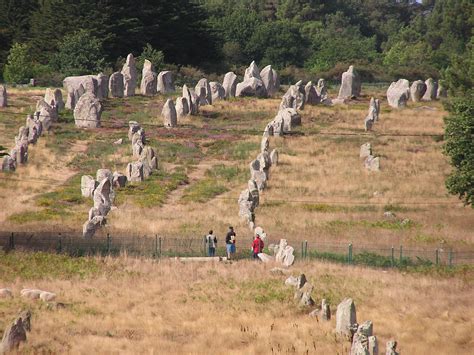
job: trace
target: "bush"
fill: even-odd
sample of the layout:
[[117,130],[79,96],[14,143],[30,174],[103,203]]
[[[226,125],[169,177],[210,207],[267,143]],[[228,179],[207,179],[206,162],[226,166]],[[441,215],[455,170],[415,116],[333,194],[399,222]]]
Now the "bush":
[[149,60],[153,65],[157,74],[163,69],[164,65],[164,56],[163,52],[155,49],[149,44],[147,43],[139,57],[137,59],[137,70],[141,73],[144,63],[145,59]]
[[26,44],[14,43],[10,50],[4,70],[4,78],[6,82],[10,83],[23,84],[28,83],[30,79],[33,75],[32,68],[32,62],[31,58],[29,54],[29,49]]

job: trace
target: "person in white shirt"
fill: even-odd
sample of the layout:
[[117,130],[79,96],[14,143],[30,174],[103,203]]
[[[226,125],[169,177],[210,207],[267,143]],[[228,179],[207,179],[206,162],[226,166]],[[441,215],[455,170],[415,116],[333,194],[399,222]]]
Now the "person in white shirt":
[[207,235],[205,239],[208,247],[208,256],[210,257],[214,257],[217,245],[217,237],[213,234],[213,230],[210,230],[208,235]]

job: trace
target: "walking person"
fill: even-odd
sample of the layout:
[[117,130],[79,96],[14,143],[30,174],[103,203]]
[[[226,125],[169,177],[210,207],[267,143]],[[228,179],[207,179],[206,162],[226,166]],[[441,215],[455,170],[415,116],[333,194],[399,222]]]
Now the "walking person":
[[214,234],[213,236],[213,230],[210,230],[208,235],[205,238],[206,243],[208,247],[208,256],[210,257],[214,257],[217,245],[217,238]]
[[235,257],[236,248],[235,243],[235,239],[236,235],[232,226],[231,227],[230,225],[229,230],[226,236],[226,247],[228,261]]
[[264,247],[264,243],[259,234],[256,234],[256,236],[252,244],[253,256],[254,259],[258,259],[258,254],[262,252],[263,252]]

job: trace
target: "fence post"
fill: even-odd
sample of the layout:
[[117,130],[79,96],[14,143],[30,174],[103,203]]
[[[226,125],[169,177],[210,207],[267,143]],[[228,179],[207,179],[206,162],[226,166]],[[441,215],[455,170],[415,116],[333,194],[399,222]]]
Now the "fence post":
[[203,252],[203,255],[206,256],[207,256],[206,249],[206,239],[205,237],[202,241],[203,249],[202,248]]
[[309,257],[308,256],[308,242],[309,241],[305,240],[305,258]]
[[394,251],[394,247],[392,245],[391,250],[391,266],[394,267],[395,265]]
[[12,231],[10,238],[9,245],[9,249],[11,250],[15,248],[14,238],[14,234]]
[[162,238],[160,235],[159,240],[159,256],[161,259],[162,253]]
[[154,257],[157,258],[158,256],[158,237],[155,233],[155,246]]
[[58,235],[58,240],[57,253],[61,253],[62,251],[62,237],[60,232]]
[[451,250],[450,248],[448,258],[449,262],[449,266],[452,266],[453,256],[452,248]]
[[403,256],[403,248],[400,244],[399,259],[400,265],[402,264]]
[[107,254],[110,255],[111,247],[111,238],[109,233],[107,233]]
[[304,241],[302,241],[301,244],[301,257],[303,260],[304,256]]
[[348,253],[348,263],[351,264],[352,264],[353,251],[353,247],[352,243],[349,244]]
[[435,260],[437,267],[439,264],[439,249],[436,249],[435,252]]

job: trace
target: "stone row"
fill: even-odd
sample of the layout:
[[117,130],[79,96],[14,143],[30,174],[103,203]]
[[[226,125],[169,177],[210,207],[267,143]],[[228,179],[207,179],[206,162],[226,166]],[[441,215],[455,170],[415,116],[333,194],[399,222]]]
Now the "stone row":
[[388,103],[392,108],[404,108],[411,97],[412,102],[427,101],[431,101],[447,97],[447,90],[441,83],[435,82],[432,78],[428,78],[425,82],[421,80],[414,81],[410,87],[410,82],[405,79],[400,79],[396,82],[392,82],[388,89],[386,94]]

